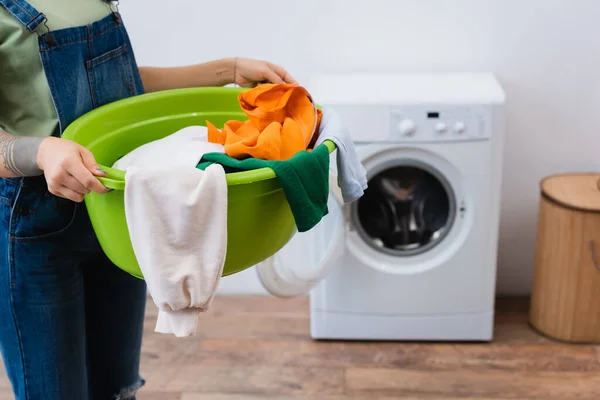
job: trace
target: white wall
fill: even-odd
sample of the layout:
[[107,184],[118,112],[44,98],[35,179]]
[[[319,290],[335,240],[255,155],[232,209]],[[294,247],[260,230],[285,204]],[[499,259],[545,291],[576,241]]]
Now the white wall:
[[[121,2],[121,8],[129,29],[140,64],[165,66],[199,62],[232,55],[266,59],[284,65],[301,83],[312,73],[326,71],[482,70],[495,72],[508,92],[508,125],[499,262],[498,290],[504,294],[524,294],[530,291],[534,250],[539,180],[546,175],[562,171],[598,170],[600,147],[600,0],[333,0],[160,0],[128,0]],[[253,270],[221,281],[221,292],[262,292]]]

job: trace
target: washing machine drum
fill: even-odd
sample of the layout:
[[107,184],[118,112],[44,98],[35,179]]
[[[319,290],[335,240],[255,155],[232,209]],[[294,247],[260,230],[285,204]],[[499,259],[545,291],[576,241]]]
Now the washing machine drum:
[[454,203],[451,189],[448,184],[440,175],[421,167],[413,166],[395,166],[378,173],[370,179],[369,186],[364,196],[353,205],[352,216],[353,222],[363,240],[378,250],[398,256],[410,255],[426,251],[441,241],[453,220]]

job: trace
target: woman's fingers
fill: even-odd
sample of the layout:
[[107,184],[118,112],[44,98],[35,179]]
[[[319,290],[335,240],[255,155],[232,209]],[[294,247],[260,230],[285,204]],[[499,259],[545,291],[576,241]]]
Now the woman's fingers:
[[296,84],[298,83],[283,67],[271,63],[267,63],[267,64],[272,71],[283,81],[282,83]]
[[69,176],[65,177],[62,183],[64,187],[66,187],[71,190],[79,194],[85,195],[90,193],[91,191],[88,187],[84,186],[80,181],[70,174]]
[[84,164],[81,160],[79,163],[73,163],[70,167],[68,171],[70,175],[74,177],[78,182],[86,188],[97,193],[103,194],[107,192],[108,190],[90,171]]
[[285,83],[283,79],[276,73],[274,69],[267,65],[263,72],[264,78],[268,81],[273,84],[280,84]]
[[76,192],[65,186],[60,186],[56,191],[55,195],[65,198],[78,203],[82,202],[84,198],[84,195]]

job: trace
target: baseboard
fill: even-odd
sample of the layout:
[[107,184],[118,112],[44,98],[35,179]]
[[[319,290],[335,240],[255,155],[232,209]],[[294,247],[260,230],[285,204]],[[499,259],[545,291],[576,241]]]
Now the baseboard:
[[405,315],[396,316],[332,312],[327,312],[317,309],[311,309],[311,335],[313,339],[322,340],[365,340],[392,341],[396,340],[409,341],[413,340],[424,341],[482,341],[487,342],[493,339],[493,325],[494,315],[493,311],[477,313],[441,315],[425,315],[421,316]]

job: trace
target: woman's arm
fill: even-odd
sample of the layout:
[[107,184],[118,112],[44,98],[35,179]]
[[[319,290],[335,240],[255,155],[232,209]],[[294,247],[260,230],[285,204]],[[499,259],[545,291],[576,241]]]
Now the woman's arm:
[[166,68],[144,67],[139,68],[145,92],[153,92],[173,89],[210,86],[222,86],[233,83],[237,84],[243,87],[251,87],[260,82],[281,83],[296,83],[289,73],[281,67],[268,62],[242,58],[226,58],[195,65]]
[[153,92],[172,89],[207,86],[223,86],[233,82],[234,78],[234,59],[222,59],[196,65],[166,68],[146,67],[139,68],[145,91],[148,92]]
[[0,130],[0,177],[9,178],[15,177],[34,176],[43,175],[42,170],[38,167],[37,160],[38,152],[40,145],[44,138],[32,137],[23,137],[15,136]]
[[0,130],[0,177],[7,178],[38,176],[44,174],[46,178],[49,192],[55,195],[78,202],[83,201],[84,195],[91,192],[104,193],[108,191],[95,176],[106,176],[105,172],[100,170],[91,152],[78,144],[71,141],[54,137],[34,137],[16,136]]

